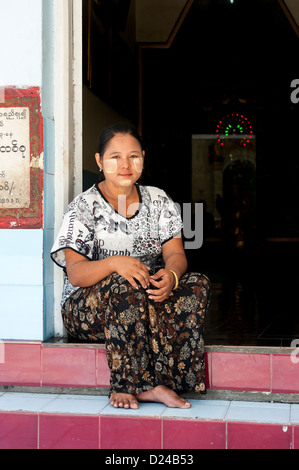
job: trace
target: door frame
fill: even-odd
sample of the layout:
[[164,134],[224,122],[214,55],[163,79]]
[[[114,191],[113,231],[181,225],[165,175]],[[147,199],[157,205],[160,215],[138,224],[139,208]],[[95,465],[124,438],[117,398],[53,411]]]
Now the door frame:
[[[54,12],[54,110],[55,134],[55,148],[54,207],[54,238],[57,233],[61,224],[62,215],[71,200],[78,194],[82,192],[82,156],[83,152],[82,143],[83,116],[82,81],[82,0],[53,0]],[[63,336],[64,330],[61,315],[61,307],[60,303],[63,284],[63,269],[54,266],[54,336]]]

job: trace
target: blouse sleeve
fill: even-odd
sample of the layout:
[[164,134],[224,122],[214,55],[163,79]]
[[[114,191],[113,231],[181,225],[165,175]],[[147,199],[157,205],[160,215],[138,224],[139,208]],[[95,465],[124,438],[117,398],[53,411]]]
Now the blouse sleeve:
[[94,220],[86,202],[78,197],[68,207],[64,215],[61,227],[58,233],[51,251],[51,257],[56,264],[62,268],[66,268],[65,253],[65,249],[69,248],[91,260],[93,252],[95,235],[94,224]]
[[180,234],[183,228],[183,224],[179,208],[165,192],[163,197],[160,196],[162,200],[162,205],[161,212],[159,220],[159,228],[160,240],[162,245],[166,242]]

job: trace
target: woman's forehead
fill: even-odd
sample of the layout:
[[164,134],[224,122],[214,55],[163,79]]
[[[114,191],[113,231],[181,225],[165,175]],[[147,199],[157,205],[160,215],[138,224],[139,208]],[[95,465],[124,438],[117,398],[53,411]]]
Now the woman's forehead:
[[127,151],[132,151],[141,153],[142,152],[140,144],[136,138],[128,134],[117,134],[110,140],[105,151],[105,155],[106,153],[108,154],[116,152]]

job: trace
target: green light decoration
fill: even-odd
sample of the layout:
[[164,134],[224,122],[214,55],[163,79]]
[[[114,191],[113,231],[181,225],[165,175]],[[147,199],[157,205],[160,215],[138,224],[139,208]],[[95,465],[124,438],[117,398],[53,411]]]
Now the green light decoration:
[[216,130],[217,141],[222,147],[224,144],[224,139],[233,136],[237,135],[244,136],[240,141],[242,147],[246,147],[250,142],[253,137],[253,129],[251,124],[247,118],[242,114],[237,113],[233,113],[227,115],[218,122]]

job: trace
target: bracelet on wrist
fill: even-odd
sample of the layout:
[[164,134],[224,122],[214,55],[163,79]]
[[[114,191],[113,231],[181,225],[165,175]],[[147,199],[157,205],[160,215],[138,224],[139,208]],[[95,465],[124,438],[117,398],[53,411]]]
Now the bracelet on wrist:
[[172,290],[174,291],[175,290],[178,288],[179,280],[177,274],[172,270],[168,270],[174,275],[175,281],[175,285]]

